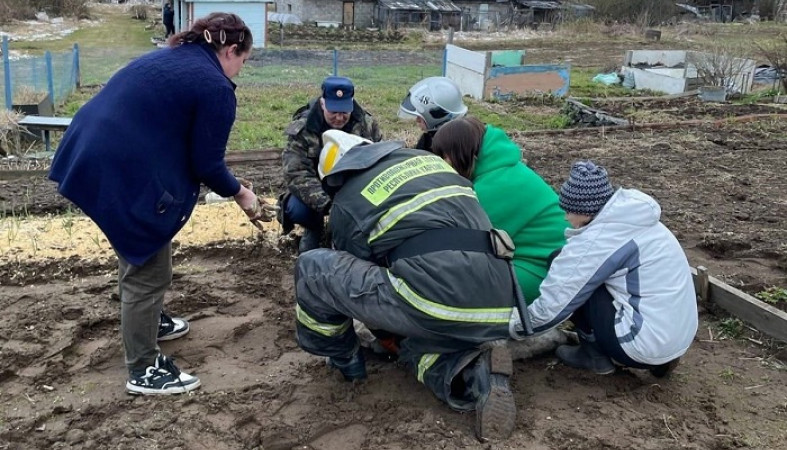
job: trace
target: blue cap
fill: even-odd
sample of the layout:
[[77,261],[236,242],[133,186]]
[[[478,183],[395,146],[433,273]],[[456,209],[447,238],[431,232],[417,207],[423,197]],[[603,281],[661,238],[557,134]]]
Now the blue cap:
[[330,76],[324,80],[322,86],[323,98],[325,102],[325,108],[331,112],[340,112],[349,113],[353,111],[353,105],[354,87],[350,79],[344,77]]

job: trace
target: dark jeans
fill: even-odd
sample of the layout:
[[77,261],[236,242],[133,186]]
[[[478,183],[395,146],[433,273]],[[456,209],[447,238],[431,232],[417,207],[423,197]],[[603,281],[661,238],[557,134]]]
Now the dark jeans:
[[[594,335],[598,346],[605,354],[619,363],[632,368],[647,369],[655,366],[647,365],[637,362],[630,358],[621,347],[614,328],[616,311],[613,304],[613,298],[603,283],[581,307],[574,312],[570,319],[577,328],[586,334]],[[551,253],[548,258],[548,266],[551,266],[552,262],[560,253],[560,248]]]
[[317,231],[321,231],[324,225],[322,213],[312,209],[295,195],[289,195],[286,203],[283,208],[283,214],[286,220],[292,223],[300,225],[305,228]]
[[640,369],[647,369],[655,367],[637,362],[630,358],[621,347],[615,331],[615,320],[616,312],[613,302],[613,298],[607,289],[605,285],[601,285],[582,306],[573,313],[570,319],[578,329],[587,334],[591,334],[595,336],[596,343],[602,352],[619,363],[628,367]]

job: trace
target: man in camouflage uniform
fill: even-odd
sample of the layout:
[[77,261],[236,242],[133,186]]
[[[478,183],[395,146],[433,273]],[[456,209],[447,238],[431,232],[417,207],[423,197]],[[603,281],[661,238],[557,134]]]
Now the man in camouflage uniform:
[[383,139],[376,120],[354,100],[354,86],[349,78],[330,76],[325,79],[322,85],[322,96],[297,110],[293,115],[293,120],[284,132],[288,137],[288,143],[282,154],[282,162],[287,191],[280,199],[280,219],[285,234],[290,232],[295,224],[303,226],[305,231],[299,245],[299,253],[318,248],[323,234],[324,216],[328,214],[331,202],[330,198],[324,191],[317,173],[318,157],[323,146],[322,133],[331,129],[338,129],[376,142]]

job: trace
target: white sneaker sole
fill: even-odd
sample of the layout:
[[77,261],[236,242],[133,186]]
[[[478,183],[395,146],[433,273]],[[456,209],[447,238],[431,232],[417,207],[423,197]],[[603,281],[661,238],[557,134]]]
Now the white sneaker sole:
[[133,395],[173,395],[187,393],[200,387],[201,383],[199,379],[195,377],[195,381],[184,385],[177,385],[162,389],[153,389],[135,385],[128,382],[126,384],[127,393]]
[[156,338],[158,342],[173,340],[181,337],[189,333],[190,329],[191,328],[185,328],[185,329],[179,332],[168,334],[164,336]]

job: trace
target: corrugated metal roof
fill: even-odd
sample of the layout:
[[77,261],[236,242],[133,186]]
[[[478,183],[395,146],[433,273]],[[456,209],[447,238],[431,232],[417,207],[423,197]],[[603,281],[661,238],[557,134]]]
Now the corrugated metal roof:
[[544,9],[548,10],[563,9],[571,9],[579,11],[591,11],[596,9],[590,5],[578,3],[567,3],[555,0],[554,1],[546,0],[517,0],[517,3],[525,7],[536,9]]
[[457,7],[452,1],[448,0],[378,0],[379,6],[385,8],[393,10],[426,11],[455,12],[460,12],[461,8]]
[[422,7],[418,1],[394,0],[379,0],[378,3],[381,7],[394,10],[422,10]]
[[424,3],[429,9],[433,11],[450,12],[459,12],[462,10],[450,1],[444,0],[429,0]]
[[561,7],[560,3],[556,1],[531,0],[530,0],[518,0],[518,3],[526,7],[537,9],[560,9]]

